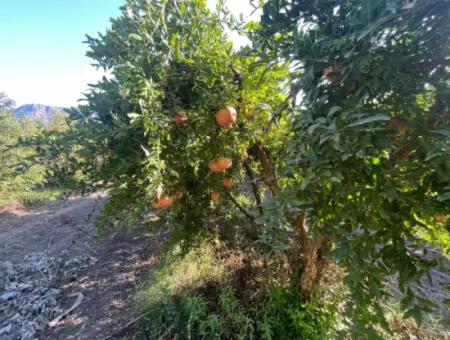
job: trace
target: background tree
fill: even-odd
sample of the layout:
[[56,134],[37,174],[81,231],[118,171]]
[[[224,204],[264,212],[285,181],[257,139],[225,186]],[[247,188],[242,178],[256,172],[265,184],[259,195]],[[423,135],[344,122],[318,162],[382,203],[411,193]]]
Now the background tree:
[[33,163],[26,159],[33,155],[33,149],[29,147],[18,147],[17,143],[19,139],[33,136],[37,132],[38,128],[33,122],[29,121],[22,122],[17,120],[14,116],[13,111],[15,104],[13,100],[3,93],[0,93],[0,203],[9,202],[14,193],[29,191],[33,188],[44,181],[44,169],[39,165]]
[[[76,140],[69,137],[68,125],[64,114],[56,114],[46,126],[28,118],[18,119],[14,114],[15,102],[4,94],[0,92],[0,205],[13,202],[28,203],[54,198],[58,196],[63,187],[67,189],[76,182],[74,175],[78,166],[73,157],[73,149],[78,146],[72,142]],[[79,135],[78,130],[75,134],[72,129],[72,135]]]

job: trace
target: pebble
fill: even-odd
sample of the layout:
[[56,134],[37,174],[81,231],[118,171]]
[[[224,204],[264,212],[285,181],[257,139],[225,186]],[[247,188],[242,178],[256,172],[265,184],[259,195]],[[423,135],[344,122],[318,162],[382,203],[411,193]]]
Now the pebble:
[[12,326],[13,325],[9,324],[7,326],[0,328],[0,335],[7,334],[9,334],[11,332]]
[[0,301],[8,301],[14,299],[19,293],[15,291],[10,291],[5,293],[0,296]]

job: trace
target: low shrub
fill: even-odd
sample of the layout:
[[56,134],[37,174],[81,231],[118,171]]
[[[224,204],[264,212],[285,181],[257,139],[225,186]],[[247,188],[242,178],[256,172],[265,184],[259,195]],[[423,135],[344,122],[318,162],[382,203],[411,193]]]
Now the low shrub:
[[164,260],[155,272],[152,280],[143,290],[139,297],[140,307],[146,318],[135,338],[147,337],[161,339],[253,339],[257,338],[270,339],[326,339],[332,327],[336,309],[332,301],[324,304],[316,302],[301,303],[301,299],[293,288],[275,284],[268,286],[262,299],[256,303],[250,304],[240,297],[243,295],[233,283],[237,281],[232,277],[240,272],[227,266],[234,261],[227,261],[222,254],[218,255],[211,246],[203,245],[196,249],[177,259],[177,251]]

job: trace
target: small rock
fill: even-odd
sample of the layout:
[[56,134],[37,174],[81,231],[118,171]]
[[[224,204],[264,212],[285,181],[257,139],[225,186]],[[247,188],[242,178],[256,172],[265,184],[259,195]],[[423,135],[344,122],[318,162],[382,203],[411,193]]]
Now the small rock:
[[0,296],[0,301],[8,301],[15,298],[17,295],[18,297],[18,292],[12,291],[8,292],[7,292]]
[[51,295],[55,296],[59,296],[61,294],[61,290],[60,289],[52,288],[50,291]]
[[39,313],[42,307],[42,303],[38,301],[38,302],[33,303],[31,306],[32,312],[36,314]]
[[22,283],[18,285],[17,288],[22,291],[26,291],[31,289],[32,287],[32,285],[27,283]]
[[9,324],[7,326],[0,328],[0,335],[7,334],[9,334],[11,332],[12,326],[13,325]]

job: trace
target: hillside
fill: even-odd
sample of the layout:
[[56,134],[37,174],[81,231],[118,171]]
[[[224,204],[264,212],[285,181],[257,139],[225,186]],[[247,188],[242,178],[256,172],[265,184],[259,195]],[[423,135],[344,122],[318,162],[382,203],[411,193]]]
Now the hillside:
[[35,121],[41,122],[45,125],[49,123],[57,113],[64,113],[64,108],[40,104],[25,104],[15,109],[14,114],[16,118],[29,118]]

